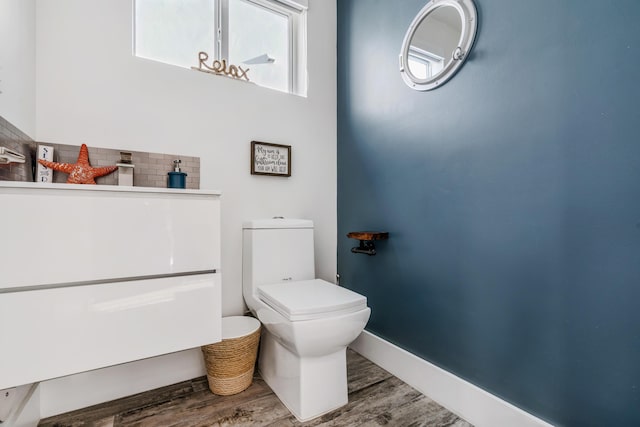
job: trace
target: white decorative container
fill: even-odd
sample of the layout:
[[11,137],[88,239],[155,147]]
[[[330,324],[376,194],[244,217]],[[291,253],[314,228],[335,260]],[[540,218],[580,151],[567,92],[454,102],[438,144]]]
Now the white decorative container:
[[118,186],[134,186],[134,164],[117,163],[116,166],[118,166]]

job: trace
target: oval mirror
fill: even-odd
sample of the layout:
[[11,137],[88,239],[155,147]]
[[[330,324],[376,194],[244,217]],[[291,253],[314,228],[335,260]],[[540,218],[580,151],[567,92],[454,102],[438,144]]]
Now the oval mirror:
[[433,89],[443,84],[455,74],[468,56],[469,52],[473,45],[477,27],[477,14],[473,0],[432,0],[418,13],[409,27],[403,41],[400,57],[400,73],[406,84],[413,89],[424,91]]

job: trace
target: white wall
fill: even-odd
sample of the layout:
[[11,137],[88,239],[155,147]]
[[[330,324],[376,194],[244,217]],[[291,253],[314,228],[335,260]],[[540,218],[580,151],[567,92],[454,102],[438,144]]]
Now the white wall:
[[[315,220],[317,275],[334,282],[336,268],[336,1],[318,1],[311,4],[308,16],[308,54],[309,86],[307,99],[220,77],[137,58],[132,55],[132,0],[37,0],[37,139],[51,142],[189,155],[201,157],[201,188],[222,190],[222,239],[223,315],[236,314],[243,312],[241,289],[241,228],[243,220],[277,215],[309,218]],[[292,178],[251,176],[249,172],[250,140],[255,140],[292,145]]]
[[35,0],[0,0],[0,115],[29,136],[34,137],[36,132],[35,115],[35,43],[36,34]]
[[[241,286],[241,226],[245,219],[278,216],[312,218],[316,227],[316,267],[318,277],[334,282],[336,270],[336,2],[327,0],[311,2],[308,17],[308,98],[299,97],[224,78],[137,58],[132,55],[132,0],[36,0],[37,42],[36,140],[70,144],[86,143],[91,146],[199,156],[201,160],[201,188],[222,190],[222,271],[223,315],[241,314],[244,310]],[[131,364],[143,379],[128,387],[127,365],[45,382],[41,396],[43,417],[203,374],[203,368],[193,362],[199,358],[199,349]],[[292,145],[292,178],[250,176],[250,140],[255,140]],[[168,370],[185,372],[178,377],[157,375]],[[107,390],[103,393],[87,392],[91,390]],[[84,384],[90,376],[92,385]]]

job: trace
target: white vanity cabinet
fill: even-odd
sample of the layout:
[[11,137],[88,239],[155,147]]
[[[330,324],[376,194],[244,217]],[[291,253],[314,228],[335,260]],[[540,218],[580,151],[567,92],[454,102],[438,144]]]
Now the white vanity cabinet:
[[0,182],[0,356],[0,389],[39,381],[192,348],[221,340],[220,225],[220,193],[215,191],[157,189],[153,188]]

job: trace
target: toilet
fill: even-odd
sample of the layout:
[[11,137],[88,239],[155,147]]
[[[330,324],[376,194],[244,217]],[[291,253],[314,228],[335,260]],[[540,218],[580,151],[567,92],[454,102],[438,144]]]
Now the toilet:
[[315,278],[313,222],[309,220],[276,218],[248,221],[243,224],[243,295],[250,310],[264,325],[257,366],[263,379],[298,420],[306,421],[341,407],[347,403],[346,347],[362,332],[370,316],[366,297],[331,283]]

